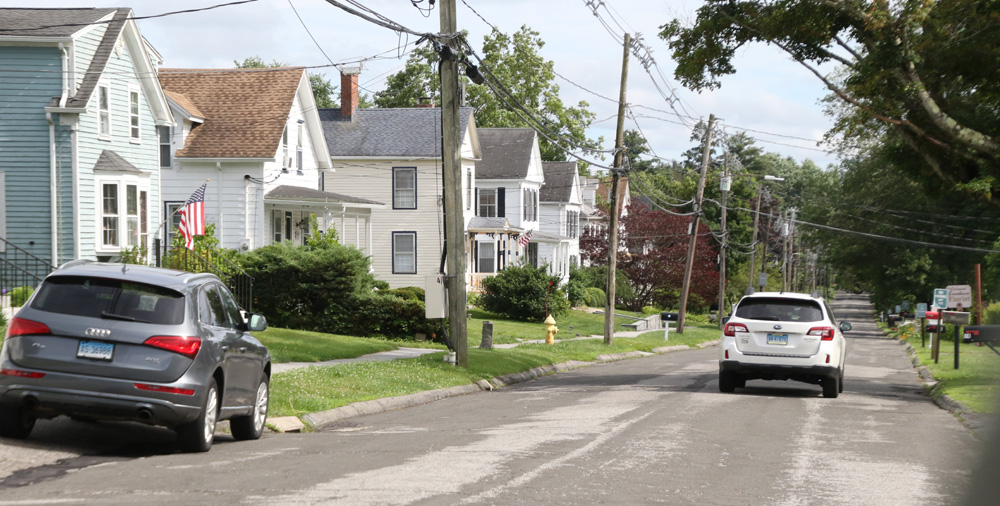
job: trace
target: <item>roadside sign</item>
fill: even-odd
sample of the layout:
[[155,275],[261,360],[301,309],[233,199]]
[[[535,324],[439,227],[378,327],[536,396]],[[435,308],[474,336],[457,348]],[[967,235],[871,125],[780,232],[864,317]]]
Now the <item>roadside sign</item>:
[[910,308],[910,304],[908,300],[903,300],[901,305],[903,310],[909,310]]
[[972,289],[970,285],[951,285],[946,288],[948,292],[948,307],[957,308],[957,307],[966,308],[971,307],[973,303],[972,298]]
[[896,305],[895,308],[895,313],[898,314],[901,312],[901,307],[900,305]]
[[926,316],[927,308],[927,304],[925,303],[918,303],[917,306],[917,312],[916,317],[919,318],[925,318]]
[[948,292],[947,288],[938,288],[934,289],[933,296],[933,306],[940,309],[948,308]]

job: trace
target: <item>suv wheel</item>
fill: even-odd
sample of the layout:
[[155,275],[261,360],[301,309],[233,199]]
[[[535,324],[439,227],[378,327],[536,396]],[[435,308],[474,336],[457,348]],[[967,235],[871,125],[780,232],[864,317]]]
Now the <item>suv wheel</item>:
[[236,417],[233,417],[230,422],[231,431],[234,438],[238,440],[252,440],[259,439],[263,433],[268,410],[269,394],[269,386],[267,377],[263,376],[258,387],[253,411],[249,415]]
[[0,437],[16,439],[24,439],[28,437],[35,424],[35,418],[25,415],[22,407],[14,407],[6,406],[0,408]]
[[719,385],[720,391],[726,393],[730,393],[734,392],[736,388],[738,383],[738,379],[735,373],[731,372],[719,372]]
[[204,407],[197,419],[187,424],[182,425],[177,428],[178,440],[179,445],[183,451],[192,452],[206,452],[212,447],[218,411],[218,390],[216,380],[210,379]]
[[841,390],[841,386],[840,385],[842,380],[838,377],[827,377],[822,380],[823,396],[827,398],[837,398]]

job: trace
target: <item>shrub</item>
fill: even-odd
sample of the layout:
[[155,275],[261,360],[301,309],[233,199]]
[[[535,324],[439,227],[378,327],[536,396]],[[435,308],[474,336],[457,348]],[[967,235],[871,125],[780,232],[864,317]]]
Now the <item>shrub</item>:
[[603,307],[606,305],[607,295],[603,289],[595,287],[588,287],[586,290],[585,300],[588,307]]
[[423,302],[425,301],[425,292],[423,288],[415,287],[404,287],[396,289],[390,289],[383,292],[395,295],[405,300],[417,300]]
[[510,267],[493,276],[483,279],[484,290],[480,301],[484,310],[514,319],[525,321],[540,321],[546,317],[546,299],[548,303],[548,312],[557,317],[569,312],[569,303],[559,285],[559,277],[547,274],[544,269],[526,265]]
[[653,306],[643,306],[641,312],[646,315],[651,315],[658,314],[662,311]]
[[991,325],[996,325],[1000,324],[1000,302],[992,302],[986,306],[983,312],[983,319],[982,324]]
[[22,307],[24,304],[32,294],[34,290],[31,286],[21,286],[12,289],[9,293],[11,307]]
[[415,298],[404,298],[388,292],[376,292],[355,298],[355,311],[348,314],[346,320],[342,320],[340,326],[335,333],[366,337],[377,336],[395,338],[413,338],[418,332],[430,335],[439,327],[439,321],[426,319],[424,302]]

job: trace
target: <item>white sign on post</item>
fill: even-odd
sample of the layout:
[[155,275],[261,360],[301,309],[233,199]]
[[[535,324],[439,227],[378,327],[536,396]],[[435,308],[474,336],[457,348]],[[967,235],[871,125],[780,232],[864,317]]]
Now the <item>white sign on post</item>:
[[948,294],[948,308],[960,308],[965,309],[972,306],[972,289],[970,285],[952,285],[947,286]]

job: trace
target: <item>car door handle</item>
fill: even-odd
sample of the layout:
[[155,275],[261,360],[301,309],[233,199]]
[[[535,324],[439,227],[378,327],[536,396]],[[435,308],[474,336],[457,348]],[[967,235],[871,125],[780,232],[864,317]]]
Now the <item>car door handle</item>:
[[229,347],[230,346],[224,345],[222,347],[221,345],[221,350],[224,351],[228,351]]
[[240,347],[239,350],[242,354],[243,353],[247,351],[247,347]]

